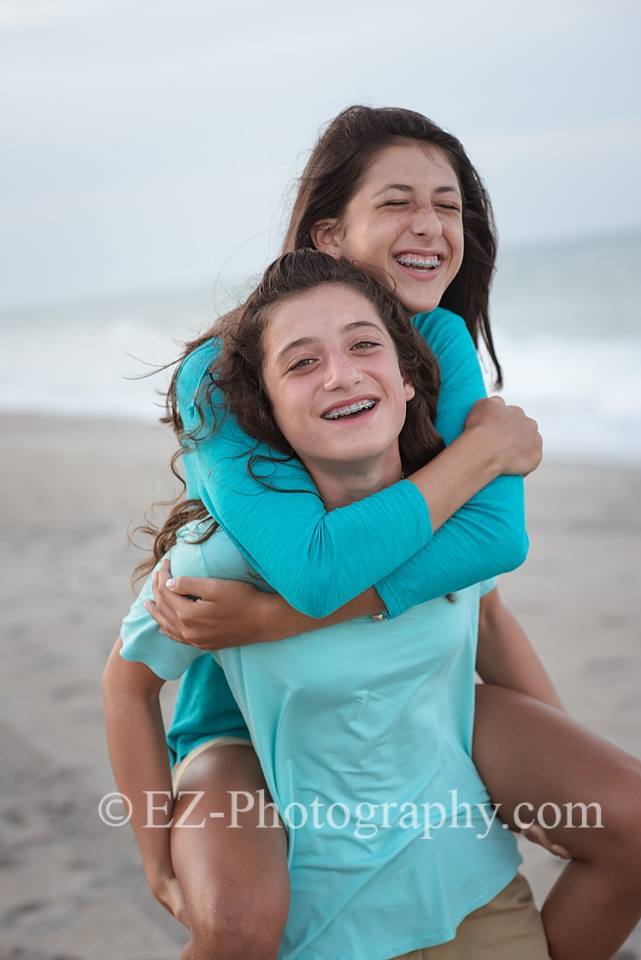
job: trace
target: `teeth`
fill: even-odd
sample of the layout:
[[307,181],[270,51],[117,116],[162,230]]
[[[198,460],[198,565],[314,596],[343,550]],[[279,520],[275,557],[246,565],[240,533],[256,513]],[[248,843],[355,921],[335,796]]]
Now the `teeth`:
[[421,257],[416,255],[400,255],[395,258],[399,264],[415,268],[432,270],[439,266],[441,262],[440,256]]
[[375,400],[366,400],[341,408],[335,409],[328,413],[323,415],[324,419],[332,420],[364,410],[372,409],[375,405]]

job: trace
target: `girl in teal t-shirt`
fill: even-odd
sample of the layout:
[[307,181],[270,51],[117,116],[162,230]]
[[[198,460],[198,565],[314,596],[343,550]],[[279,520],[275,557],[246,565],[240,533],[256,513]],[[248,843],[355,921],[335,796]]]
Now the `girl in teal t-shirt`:
[[[423,603],[384,623],[361,617],[284,641],[230,648],[214,654],[245,720],[272,797],[287,828],[291,903],[279,954],[282,960],[382,960],[452,940],[462,919],[492,899],[513,880],[520,862],[514,837],[501,826],[471,757],[479,598],[493,588],[493,581]],[[436,382],[424,373],[436,364],[400,306],[376,283],[347,264],[317,252],[305,251],[281,257],[270,269],[243,312],[234,337],[222,349],[221,374],[230,408],[252,436],[271,440],[277,457],[294,452],[307,467],[327,509],[340,509],[398,481],[404,470],[432,458],[443,445],[432,425]],[[169,556],[175,573],[248,580],[255,574],[225,532],[204,519],[182,528]],[[120,655],[133,673],[143,663],[161,679],[177,679],[201,652],[162,635],[139,598],[122,625]],[[539,919],[533,955],[547,958],[546,939]],[[126,713],[111,727],[130,727]],[[262,377],[266,396],[254,385]],[[244,367],[248,386],[240,386]],[[499,941],[493,956],[502,957]]]

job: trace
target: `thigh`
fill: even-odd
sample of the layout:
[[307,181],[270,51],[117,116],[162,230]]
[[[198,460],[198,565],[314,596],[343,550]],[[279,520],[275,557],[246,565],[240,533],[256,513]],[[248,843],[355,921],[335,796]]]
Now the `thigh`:
[[[616,834],[638,819],[641,790],[641,762],[582,727],[563,712],[517,692],[480,683],[477,687],[473,753],[475,763],[504,822],[514,828],[530,819],[529,803],[552,841],[566,847],[573,859],[591,860],[596,852],[606,863],[613,839],[624,840]],[[600,821],[603,828],[578,829],[582,822],[596,828]]]
[[[191,917],[201,926],[209,924],[213,914],[222,927],[236,928],[240,924],[268,927],[279,937],[285,924],[289,907],[289,879],[287,863],[287,834],[276,812],[268,810],[262,821],[269,825],[261,827],[260,791],[264,791],[265,805],[272,801],[254,748],[238,745],[218,745],[202,752],[184,771],[181,777],[171,833],[172,862]],[[250,804],[249,795],[254,799],[253,809],[240,812]],[[203,796],[195,803],[196,795],[201,792]],[[234,812],[234,792],[238,795]]]

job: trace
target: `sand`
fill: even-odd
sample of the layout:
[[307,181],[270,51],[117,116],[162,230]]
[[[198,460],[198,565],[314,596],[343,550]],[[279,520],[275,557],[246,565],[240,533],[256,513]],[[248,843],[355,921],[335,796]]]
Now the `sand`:
[[[167,464],[174,443],[166,428],[134,422],[79,420],[18,415],[1,417],[3,464],[0,476],[3,540],[2,624],[5,665],[0,717],[1,739],[0,958],[39,960],[170,960],[177,957],[186,935],[148,893],[130,828],[107,828],[96,814],[99,797],[115,789],[107,757],[99,692],[101,671],[132,596],[128,577],[139,555],[127,544],[126,525],[141,518],[146,505],[171,493]],[[503,594],[532,637],[571,715],[630,752],[641,756],[641,585],[639,574],[641,467],[546,463],[528,481],[529,527],[533,546],[526,567],[502,580]],[[540,901],[559,868],[557,861],[527,844],[525,871]],[[620,956],[641,957],[641,934],[634,934]]]

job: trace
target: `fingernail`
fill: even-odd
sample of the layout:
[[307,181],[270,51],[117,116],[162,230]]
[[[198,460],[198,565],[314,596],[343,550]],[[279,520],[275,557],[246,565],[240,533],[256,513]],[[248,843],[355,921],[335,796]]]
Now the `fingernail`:
[[172,578],[167,580],[165,585],[168,589],[173,590],[175,589],[176,581]]
[[148,611],[150,608],[150,601],[144,601],[143,605]]

